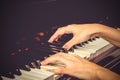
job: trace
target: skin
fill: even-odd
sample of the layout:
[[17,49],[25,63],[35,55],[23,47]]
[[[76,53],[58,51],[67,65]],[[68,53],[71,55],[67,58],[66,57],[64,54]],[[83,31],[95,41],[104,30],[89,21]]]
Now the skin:
[[59,41],[58,40],[62,35],[67,34],[73,34],[73,38],[63,45],[63,48],[66,48],[68,50],[74,45],[78,43],[84,42],[85,41],[95,36],[97,36],[101,37],[105,39],[114,45],[120,47],[120,30],[115,29],[108,26],[107,26],[100,24],[70,24],[72,25],[65,26],[57,29],[57,30],[51,37],[51,38],[47,41],[51,43],[55,41]]
[[46,65],[50,63],[59,64],[65,65],[63,66],[65,67],[60,67],[56,69],[51,69],[47,71],[49,71],[53,72],[57,74],[68,74],[68,75],[76,77],[80,79],[87,80],[120,80],[120,76],[117,74],[109,70],[95,64],[91,62],[76,55],[69,54],[63,53],[57,53],[47,58],[43,61],[41,63],[42,65]]
[[[64,67],[60,67],[56,69],[50,69],[49,71],[53,72],[57,74],[67,74],[71,76],[77,77],[77,78],[85,80],[120,80],[120,76],[117,74],[109,70],[98,65],[80,57],[76,55],[69,54],[63,53],[57,53],[53,55],[52,55],[41,62],[42,65],[46,65],[51,63],[56,64],[60,64],[64,65]],[[74,45],[78,43],[84,42],[85,41],[93,37],[97,36],[101,37],[105,39],[114,45],[120,47],[120,30],[115,29],[105,25],[99,24],[74,24],[70,25],[59,28],[58,29],[51,37],[48,41],[48,42],[52,42],[51,43],[58,40],[62,35],[67,34],[73,34],[73,38],[63,45],[63,48],[66,48],[68,50]]]

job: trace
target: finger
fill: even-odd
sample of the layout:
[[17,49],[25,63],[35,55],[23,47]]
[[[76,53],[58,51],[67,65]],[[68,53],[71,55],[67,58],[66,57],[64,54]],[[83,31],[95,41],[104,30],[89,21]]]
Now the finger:
[[73,37],[73,38],[63,45],[63,49],[64,48],[68,50],[74,45],[78,43],[80,43],[79,39],[76,39],[79,37]]
[[54,69],[50,69],[46,70],[57,74],[65,74],[66,70],[64,67],[59,67],[61,68]]
[[58,30],[52,35],[48,41],[49,42],[57,41],[61,36],[65,34],[65,32],[63,28],[58,28],[60,29],[56,29]]
[[78,34],[79,35],[74,35],[73,38],[66,43],[64,44],[63,48],[67,49],[68,50],[74,45],[85,41],[89,39],[91,37],[87,35],[87,36],[82,35]]
[[68,60],[61,55],[57,54],[53,55],[47,58],[43,61],[41,63],[42,65],[46,65],[50,63],[58,63],[66,65],[68,62]]
[[61,36],[62,35],[57,33],[59,32],[57,32],[53,34],[48,41],[48,42],[52,43],[54,41],[58,41],[58,40]]

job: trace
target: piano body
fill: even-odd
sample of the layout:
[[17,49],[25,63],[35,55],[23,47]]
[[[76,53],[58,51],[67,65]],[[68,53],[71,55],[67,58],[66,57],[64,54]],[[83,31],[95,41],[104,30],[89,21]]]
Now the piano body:
[[[48,43],[47,40],[51,35],[51,32],[50,34],[47,32],[40,32],[44,34],[45,35],[39,35],[32,37],[34,36],[25,39],[19,40],[21,41],[16,42],[16,49],[12,50],[7,54],[4,54],[1,58],[0,62],[1,66],[0,71],[0,76],[1,80],[64,80],[62,79],[66,77],[63,75],[57,75],[51,72],[47,71],[47,69],[51,69],[61,67],[58,65],[52,65],[42,66],[39,64],[41,60],[42,60],[50,55],[54,54],[57,52],[65,52],[69,54],[75,54],[80,56],[81,57],[91,61],[95,63],[111,70],[117,73],[118,74],[120,74],[120,49],[111,44],[107,41],[99,37],[96,37],[82,43],[74,45],[69,51],[66,50],[62,48],[62,46],[67,40],[71,38],[71,35],[67,35],[63,36],[65,38],[60,39],[60,41],[52,43]],[[67,79],[69,77],[71,77],[67,75]],[[72,80],[72,78],[70,79]]]
[[[49,29],[47,30],[52,31],[48,28],[52,28],[49,26],[61,26],[74,23],[101,23],[109,25],[119,26],[120,13],[119,6],[118,2],[114,2],[115,0],[109,2],[104,0],[105,1],[93,1],[95,2],[80,0],[2,0],[1,3],[2,10],[0,11],[2,12],[1,16],[2,22],[0,31],[2,36],[0,36],[4,43],[0,45],[2,46],[1,50],[4,46],[5,50],[0,52],[0,80],[53,80],[60,79],[65,77],[66,79],[66,76],[62,75],[56,75],[53,73],[46,71],[46,69],[51,68],[56,68],[56,66],[52,66],[50,65],[46,66],[42,66],[38,63],[46,57],[57,52],[65,52],[69,54],[74,54],[78,55],[95,63],[111,70],[119,74],[120,74],[120,49],[112,45],[103,39],[101,38],[94,38],[79,44],[75,45],[68,51],[65,51],[67,50],[61,48],[61,45],[70,38],[68,34],[68,36],[67,40],[66,38],[62,38],[65,40],[60,40],[60,42],[56,42],[52,44],[46,42],[51,35],[51,33],[44,31],[45,35],[44,36],[37,35],[32,35],[35,33],[41,31],[39,30],[44,30]],[[6,47],[10,47],[10,49],[6,49]],[[19,37],[22,37],[20,40],[19,41]],[[28,36],[27,37],[23,37],[24,36]],[[15,45],[13,44],[11,43],[15,43]],[[16,47],[11,47],[14,46]]]

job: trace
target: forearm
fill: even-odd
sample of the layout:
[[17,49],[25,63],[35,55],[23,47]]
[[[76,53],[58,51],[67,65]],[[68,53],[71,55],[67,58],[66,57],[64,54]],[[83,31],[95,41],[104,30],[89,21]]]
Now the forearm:
[[97,71],[97,75],[100,80],[120,80],[120,75],[117,74],[107,69],[103,68],[101,68],[101,69]]
[[90,68],[88,68],[84,67],[84,69],[82,68],[75,68],[76,72],[73,74],[71,75],[74,76],[80,79],[89,80],[120,80],[120,75],[115,73],[116,72],[113,72],[110,70],[106,68],[100,66],[93,63],[89,63],[88,61],[87,66],[88,67]]
[[104,25],[99,24],[95,24],[97,25],[101,28],[99,28],[100,30],[98,32],[99,36],[103,37],[105,39],[114,45],[120,47],[120,30],[115,29]]

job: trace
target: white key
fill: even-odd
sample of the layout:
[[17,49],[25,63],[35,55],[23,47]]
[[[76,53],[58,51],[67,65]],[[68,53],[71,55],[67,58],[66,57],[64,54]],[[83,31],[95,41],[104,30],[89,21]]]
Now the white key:
[[86,58],[84,57],[89,58],[90,56],[91,55],[95,53],[109,44],[111,44],[109,42],[101,38],[99,38],[94,41],[90,42],[89,43],[84,45],[84,46],[81,47],[76,45],[77,49],[74,49],[74,52],[68,52],[71,54],[76,54],[83,58]]
[[22,72],[22,76],[26,77],[31,80],[44,80],[40,78],[41,77],[35,74],[31,73],[31,71],[27,72],[29,71],[19,70]]
[[48,71],[37,69],[31,69],[31,73],[33,74],[37,74],[35,75],[40,76],[40,78],[44,79],[43,80],[48,78],[49,77],[53,76],[55,74],[53,73]]

